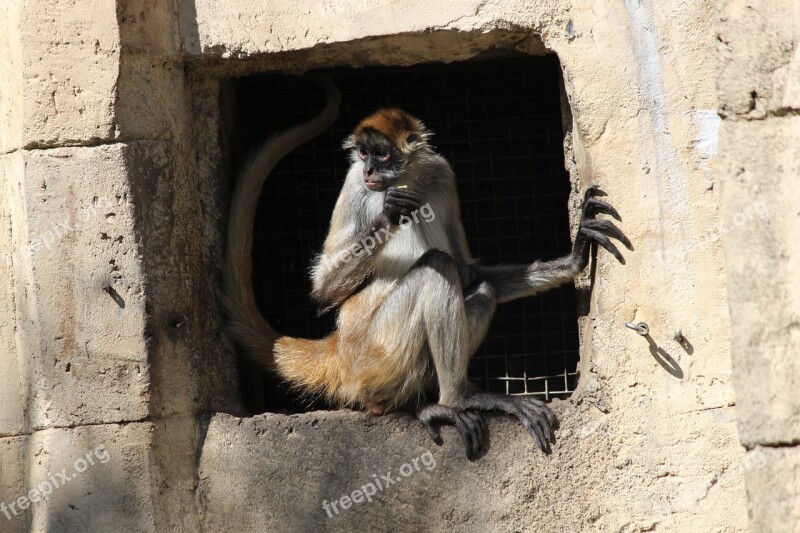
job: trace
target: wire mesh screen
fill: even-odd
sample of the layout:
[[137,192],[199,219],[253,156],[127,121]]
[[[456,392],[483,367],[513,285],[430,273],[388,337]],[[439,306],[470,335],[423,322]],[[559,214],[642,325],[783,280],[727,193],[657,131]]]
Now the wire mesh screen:
[[[384,105],[398,106],[421,118],[434,133],[432,144],[451,162],[456,174],[464,225],[473,255],[487,264],[552,259],[570,252],[567,201],[571,186],[563,162],[563,138],[560,105],[560,67],[555,55],[420,66],[327,70],[344,95],[339,119],[327,132],[285,158],[270,177],[261,196],[254,238],[254,285],[261,310],[269,322],[282,334],[318,339],[333,330],[334,316],[319,317],[310,295],[309,266],[315,253],[321,249],[333,208],[349,164],[341,143],[363,117]],[[486,390],[509,394],[533,394],[548,399],[567,396],[575,387],[578,350],[576,291],[571,284],[535,297],[499,305],[485,343],[470,363],[470,378]],[[240,79],[237,86],[238,126],[244,153],[254,150],[267,136],[308,119],[321,109],[324,101],[319,87],[307,81],[275,75],[261,75]],[[267,401],[269,409],[277,403],[274,397]]]

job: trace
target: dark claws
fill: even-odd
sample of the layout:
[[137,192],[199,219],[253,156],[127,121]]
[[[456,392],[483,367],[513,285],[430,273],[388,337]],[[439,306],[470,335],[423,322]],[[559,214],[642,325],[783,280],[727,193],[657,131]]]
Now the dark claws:
[[610,215],[618,221],[621,221],[621,217],[616,209],[608,203],[604,201],[592,197],[588,197],[584,202],[583,213],[584,218],[590,218],[596,213],[601,213]]
[[596,194],[603,194],[598,184],[593,184],[588,187],[585,192],[584,197],[584,204]]
[[614,223],[608,220],[594,219],[595,214],[600,213],[609,215],[621,222],[621,217],[615,208],[606,202],[595,198],[596,195],[604,195],[598,185],[591,185],[586,189],[582,211],[582,219],[580,224],[578,237],[574,251],[578,267],[585,267],[588,262],[588,241],[594,241],[611,253],[620,263],[625,264],[624,258],[609,237],[619,240],[628,250],[633,250],[632,243]]
[[523,404],[523,408],[526,412],[527,417],[538,425],[544,437],[546,443],[552,442],[554,437],[551,427],[555,421],[555,417],[548,410],[544,413],[546,424],[541,420],[542,416],[542,413],[538,411],[531,406]]
[[545,432],[543,431],[541,426],[536,419],[532,419],[526,414],[521,413],[517,415],[519,420],[520,420],[525,428],[534,440],[539,448],[545,453],[550,453],[549,439],[545,436]]
[[611,253],[620,263],[625,264],[624,258],[614,244],[609,239],[607,236],[597,231],[584,226],[580,231],[585,235],[589,237]]
[[584,221],[583,227],[604,232],[608,234],[609,236],[617,239],[625,245],[629,250],[633,250],[633,247],[630,241],[622,232],[618,227],[608,220],[589,219]]

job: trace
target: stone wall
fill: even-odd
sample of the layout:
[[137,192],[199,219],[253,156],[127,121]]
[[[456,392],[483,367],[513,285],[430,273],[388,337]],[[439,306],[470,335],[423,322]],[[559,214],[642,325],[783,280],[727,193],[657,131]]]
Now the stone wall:
[[[735,222],[720,236],[725,251],[732,330],[732,353],[740,440],[747,450],[745,464],[758,466],[744,470],[752,531],[795,531],[800,518],[800,401],[797,392],[800,387],[800,282],[796,272],[800,265],[800,211],[796,204],[800,189],[800,3],[789,0],[775,2],[720,1],[719,51],[720,68],[717,86],[719,96],[722,199],[722,216]],[[764,214],[753,222],[749,214],[756,212]]]
[[[766,224],[738,224],[735,205],[750,189],[740,188],[721,212],[720,177],[717,166],[716,15],[709,2],[461,0],[426,2],[142,0],[119,2],[9,0],[0,6],[0,251],[0,502],[12,503],[62,470],[76,475],[46,499],[0,521],[2,531],[115,529],[148,530],[364,529],[557,530],[746,530],[745,479],[770,479],[739,443],[731,369],[729,304],[753,295],[728,288],[722,247],[735,234]],[[635,245],[623,267],[601,251],[595,272],[590,313],[583,324],[580,386],[571,399],[552,405],[563,423],[553,455],[542,456],[515,421],[491,417],[492,448],[480,462],[468,463],[454,431],[445,429],[445,446],[437,448],[413,419],[400,414],[377,418],[347,411],[242,418],[234,354],[221,332],[216,299],[228,180],[221,123],[228,118],[220,104],[220,86],[228,77],[266,71],[300,72],[325,66],[408,65],[426,61],[457,61],[497,48],[559,54],[572,113],[573,179],[583,186],[599,182],[623,216],[622,226]],[[733,139],[739,124],[770,128],[778,142],[790,92],[790,72],[780,65],[764,74],[752,117],[739,92],[721,93],[725,139]],[[425,455],[434,461],[366,501],[329,518],[322,505]],[[794,440],[777,416],[769,430],[747,412],[741,420],[746,447]],[[791,142],[785,136],[786,159],[771,162],[789,187]],[[742,315],[733,338],[735,351],[752,341]],[[77,460],[104,449],[110,457],[79,472]],[[649,323],[651,339],[640,337],[622,325],[628,321]],[[730,245],[726,264],[741,277],[736,253]],[[720,24],[742,38],[733,15]],[[731,52],[729,76],[745,68]],[[788,248],[791,226],[781,226],[784,243]],[[773,451],[785,461],[792,461],[789,449]]]

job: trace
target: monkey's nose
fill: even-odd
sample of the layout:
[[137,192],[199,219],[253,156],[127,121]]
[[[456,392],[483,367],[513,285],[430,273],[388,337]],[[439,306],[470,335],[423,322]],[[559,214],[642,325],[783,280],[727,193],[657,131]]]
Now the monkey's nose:
[[368,167],[367,166],[366,171],[367,176],[371,176],[374,172],[374,167]]

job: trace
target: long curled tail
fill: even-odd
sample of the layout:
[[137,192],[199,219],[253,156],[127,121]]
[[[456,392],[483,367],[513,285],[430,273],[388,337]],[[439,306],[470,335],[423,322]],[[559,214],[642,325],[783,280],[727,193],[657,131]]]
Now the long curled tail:
[[319,135],[334,122],[338,115],[341,96],[332,81],[327,77],[317,76],[325,91],[326,101],[324,109],[314,119],[291,128],[267,140],[245,166],[232,195],[228,225],[226,259],[221,298],[223,309],[228,318],[227,330],[238,345],[243,354],[257,364],[268,370],[274,370],[274,346],[278,336],[262,316],[256,305],[252,284],[252,261],[253,227],[258,201],[264,182],[280,160],[300,145]]

